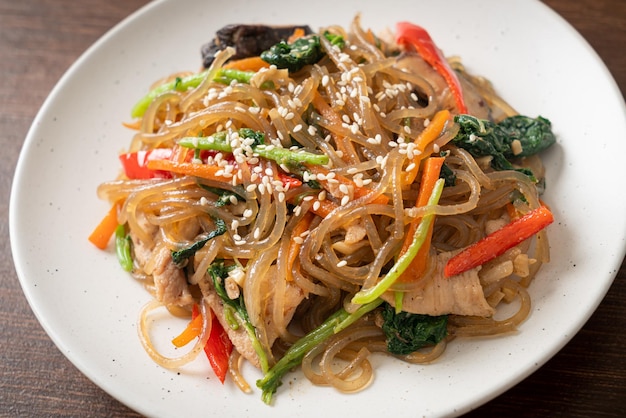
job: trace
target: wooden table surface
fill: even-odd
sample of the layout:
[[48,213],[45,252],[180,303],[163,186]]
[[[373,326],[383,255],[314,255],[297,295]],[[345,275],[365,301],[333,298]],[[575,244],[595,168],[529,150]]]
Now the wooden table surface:
[[[58,79],[81,53],[111,27],[145,4],[147,0],[0,0],[0,141],[2,160],[0,164],[0,323],[1,329],[0,416],[105,416],[132,417],[138,415],[107,394],[86,378],[68,361],[47,336],[33,315],[21,290],[11,256],[8,228],[9,195],[16,162],[27,131],[40,106]],[[561,352],[531,376],[507,392],[473,412],[469,416],[496,416],[625,417],[626,411],[626,263],[623,263],[613,285],[599,308],[584,327]],[[626,0],[544,0],[583,35],[605,62],[618,84],[623,96],[626,89]]]

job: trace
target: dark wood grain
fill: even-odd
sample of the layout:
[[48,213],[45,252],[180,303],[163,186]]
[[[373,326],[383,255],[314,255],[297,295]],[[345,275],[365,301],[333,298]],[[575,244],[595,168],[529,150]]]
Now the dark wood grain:
[[[62,74],[83,51],[111,27],[144,4],[147,0],[36,0],[24,1],[0,0],[0,143],[2,159],[0,166],[0,322],[2,329],[0,344],[1,367],[0,394],[0,416],[103,416],[132,417],[139,416],[102,391],[79,372],[52,343],[36,320],[21,291],[11,257],[8,234],[8,202],[13,172],[23,140],[34,117],[46,96]],[[601,305],[585,326],[560,353],[527,379],[497,398],[467,415],[472,417],[497,416],[624,417],[626,411],[626,264],[622,264],[616,279]],[[545,0],[547,4],[569,21],[588,41],[608,66],[623,94],[626,90],[626,1],[620,0]]]

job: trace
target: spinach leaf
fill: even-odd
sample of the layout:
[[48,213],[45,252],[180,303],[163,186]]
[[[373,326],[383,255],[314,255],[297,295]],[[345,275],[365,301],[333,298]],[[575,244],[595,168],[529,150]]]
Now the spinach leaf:
[[281,69],[288,69],[289,72],[297,72],[305,66],[318,62],[324,55],[318,36],[314,35],[300,38],[290,44],[284,41],[282,41],[274,45],[268,50],[261,53],[261,59]]
[[[454,144],[466,150],[475,157],[492,156],[491,165],[495,170],[516,170],[510,159],[533,155],[545,150],[557,141],[551,129],[550,121],[540,116],[534,119],[526,116],[518,115],[506,118],[497,124],[487,120],[479,119],[473,116],[463,114],[455,116],[455,120],[459,125],[459,131],[453,140]],[[516,169],[527,175],[534,179],[533,173],[527,169]]]
[[[311,35],[299,38],[292,43],[282,41],[274,45],[268,50],[261,53],[260,58],[270,64],[276,65],[278,69],[286,69],[293,74],[303,68],[304,66],[314,64],[321,60],[325,55],[318,35]],[[323,34],[332,44],[342,48],[345,46],[345,41],[342,36],[332,34],[328,31]]]
[[395,308],[385,302],[383,307],[382,314],[384,321],[382,329],[386,337],[388,351],[394,354],[403,355],[409,354],[423,347],[436,344],[446,337],[447,333],[447,315],[438,316],[434,316],[415,314],[404,312],[396,313]]
[[444,163],[442,166],[439,178],[445,179],[444,180],[444,186],[447,187],[451,187],[455,185],[456,183],[456,176],[452,169],[446,164]]
[[195,254],[199,250],[205,246],[208,241],[220,235],[224,234],[227,230],[225,222],[221,219],[217,218],[214,218],[216,229],[207,233],[204,237],[194,243],[186,248],[176,251],[172,251],[172,258],[175,264],[180,265],[186,260]]

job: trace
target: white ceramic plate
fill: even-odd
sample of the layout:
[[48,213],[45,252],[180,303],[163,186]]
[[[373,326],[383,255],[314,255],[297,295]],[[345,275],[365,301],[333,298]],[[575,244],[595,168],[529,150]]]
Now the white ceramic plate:
[[[605,67],[585,41],[565,22],[541,3],[533,1],[449,0],[443,8],[437,0],[391,0],[370,5],[355,0],[306,2],[299,6],[292,2],[230,0],[228,7],[212,5],[208,0],[166,1],[157,1],[129,17],[95,44],[65,74],[42,107],[26,139],[15,176],[10,207],[10,228],[15,265],[25,294],[42,325],[60,349],[84,374],[121,402],[148,416],[317,416],[322,408],[334,415],[355,416],[384,408],[390,416],[440,416],[461,414],[490,400],[538,369],[578,332],[606,293],[625,253],[626,196],[609,188],[613,178],[623,175],[621,156],[626,154],[626,124],[624,101]],[[381,30],[405,19],[425,26],[447,55],[460,55],[471,71],[489,77],[502,94],[522,113],[549,117],[560,140],[546,155],[548,186],[545,198],[558,219],[549,229],[553,258],[530,288],[535,310],[516,334],[500,338],[456,340],[434,365],[411,366],[385,358],[376,360],[376,378],[366,392],[348,395],[312,385],[298,373],[288,374],[271,407],[261,403],[259,391],[244,395],[229,380],[223,388],[200,359],[177,373],[156,366],[139,345],[136,330],[137,313],[150,296],[119,267],[112,251],[100,252],[85,239],[108,208],[94,193],[99,183],[114,178],[118,171],[117,152],[128,144],[131,135],[120,123],[129,120],[129,109],[155,79],[174,71],[200,68],[199,47],[226,23],[308,23],[314,28],[331,24],[348,25],[356,12],[362,12],[363,26]],[[245,370],[252,385],[259,375],[255,370]],[[163,339],[171,338],[176,330],[161,329]]]

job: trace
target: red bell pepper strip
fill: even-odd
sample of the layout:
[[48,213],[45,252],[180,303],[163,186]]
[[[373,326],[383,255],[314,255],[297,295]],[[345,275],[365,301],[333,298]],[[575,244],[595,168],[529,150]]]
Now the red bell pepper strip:
[[396,42],[400,45],[406,48],[412,46],[420,56],[438,72],[444,79],[448,85],[454,97],[456,104],[459,113],[467,113],[467,107],[464,100],[461,85],[455,72],[450,66],[441,51],[436,45],[426,30],[420,26],[407,22],[399,22],[396,26]]
[[152,160],[165,160],[170,159],[173,153],[173,150],[169,148],[156,148],[151,150],[145,150],[134,152],[121,154],[119,157],[126,175],[130,179],[139,179],[162,178],[171,178],[171,173],[161,170],[153,170],[148,167],[148,162]]
[[282,183],[284,187],[289,187],[290,189],[298,187],[302,185],[302,181],[295,177],[291,176],[284,172],[280,170],[278,170],[277,176],[278,178]]
[[554,221],[553,215],[549,209],[545,206],[540,207],[514,220],[503,227],[471,245],[450,259],[444,268],[444,276],[449,277],[460,274],[493,259],[537,233]]
[[[205,353],[214,372],[222,384],[224,383],[226,375],[228,371],[229,359],[233,349],[233,345],[228,336],[228,335],[215,315],[213,316],[210,335],[204,348]],[[194,305],[192,311],[192,321],[200,315],[197,305]]]

